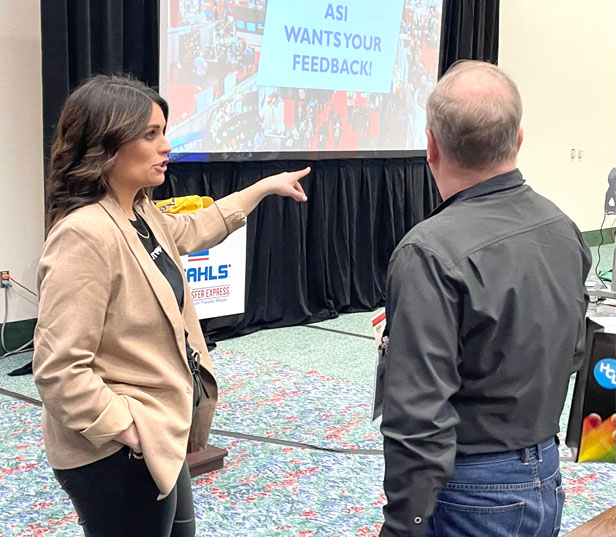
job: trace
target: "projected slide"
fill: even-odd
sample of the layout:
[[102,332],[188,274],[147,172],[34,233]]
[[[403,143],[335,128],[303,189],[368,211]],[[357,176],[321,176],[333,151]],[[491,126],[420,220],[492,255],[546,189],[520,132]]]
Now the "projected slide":
[[167,134],[173,148],[172,158],[208,159],[210,155],[236,153],[404,151],[425,149],[425,103],[436,81],[440,38],[442,0],[349,0],[337,3],[324,0],[167,0],[167,31],[161,33],[161,72],[161,91],[169,100],[170,112]]

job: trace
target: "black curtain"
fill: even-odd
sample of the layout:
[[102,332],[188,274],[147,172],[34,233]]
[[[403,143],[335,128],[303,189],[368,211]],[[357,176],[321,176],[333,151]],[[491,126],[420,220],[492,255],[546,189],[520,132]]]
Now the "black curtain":
[[53,139],[54,128],[64,101],[71,90],[93,74],[106,74],[129,73],[155,88],[158,84],[159,46],[159,21],[158,2],[154,0],[41,0],[42,73],[43,85],[43,126],[45,158]]
[[498,59],[499,25],[499,10],[500,0],[444,0],[439,65],[439,76],[443,74],[451,64],[460,59],[470,59],[487,61],[496,64]]
[[[425,218],[440,199],[424,158],[392,159],[353,159],[304,162],[292,161],[196,163],[178,163],[170,166],[167,181],[155,194],[159,198],[192,194],[208,195],[217,198],[242,188],[264,176],[310,164],[314,171],[303,183],[309,197],[307,205],[273,197],[263,201],[250,217],[247,242],[246,310],[244,315],[202,321],[204,333],[218,339],[269,327],[286,326],[334,317],[340,312],[370,310],[384,303],[387,262],[396,244],[411,227]],[[155,87],[158,82],[158,0],[42,0],[43,88],[44,131],[46,155],[63,100],[80,81],[95,73],[127,72]],[[439,73],[443,73],[450,64],[461,57],[497,62],[499,0],[444,0]]]
[[385,277],[388,260],[395,246],[412,226],[426,217],[438,201],[438,195],[423,158],[403,159],[367,159],[315,161],[281,161],[234,163],[188,163],[171,165],[169,178],[155,193],[159,199],[191,193],[219,198],[247,186],[260,177],[310,165],[314,171],[302,182],[309,200],[304,204],[273,196],[266,198],[248,218],[246,273],[246,314],[202,321],[203,332],[216,339],[252,332],[261,328],[286,326],[317,321],[337,316],[339,312],[367,311],[383,304],[385,293]]

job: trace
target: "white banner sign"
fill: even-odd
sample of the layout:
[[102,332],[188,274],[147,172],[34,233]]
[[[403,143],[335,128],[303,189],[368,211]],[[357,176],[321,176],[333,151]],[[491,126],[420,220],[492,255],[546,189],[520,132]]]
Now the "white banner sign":
[[211,318],[234,314],[243,313],[245,306],[246,235],[245,225],[231,234],[220,244],[213,248],[181,257],[185,272],[199,319]]

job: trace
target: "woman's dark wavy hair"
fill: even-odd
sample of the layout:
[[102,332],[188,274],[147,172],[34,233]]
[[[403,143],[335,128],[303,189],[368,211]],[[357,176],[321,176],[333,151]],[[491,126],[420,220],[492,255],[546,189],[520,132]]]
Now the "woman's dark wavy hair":
[[[47,233],[55,223],[75,209],[97,202],[110,192],[109,177],[115,162],[118,149],[123,145],[140,137],[147,126],[152,112],[152,102],[160,105],[166,121],[168,117],[168,104],[156,91],[139,81],[127,76],[116,76],[98,75],[88,80],[73,91],[64,104],[57,126],[55,139],[52,146],[47,175],[47,203],[46,226]],[[135,201],[142,200],[147,194],[140,190]]]

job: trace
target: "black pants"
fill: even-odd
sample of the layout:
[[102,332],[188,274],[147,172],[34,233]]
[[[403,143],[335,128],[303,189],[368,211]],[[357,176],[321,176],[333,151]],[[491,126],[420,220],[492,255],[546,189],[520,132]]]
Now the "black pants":
[[114,454],[101,460],[78,468],[66,470],[53,470],[56,478],[73,503],[86,537],[195,537],[194,509],[189,470],[185,462],[175,487],[165,499],[157,501],[159,492],[147,468],[144,460],[129,457],[130,449],[126,447]]

